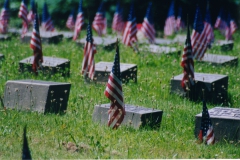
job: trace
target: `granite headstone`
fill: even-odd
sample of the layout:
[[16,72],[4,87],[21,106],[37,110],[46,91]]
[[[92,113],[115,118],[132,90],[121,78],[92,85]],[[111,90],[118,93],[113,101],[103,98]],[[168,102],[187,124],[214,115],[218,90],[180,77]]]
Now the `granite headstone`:
[[211,63],[213,65],[237,65],[238,63],[238,57],[231,56],[225,55],[219,55],[207,53],[206,52],[202,60],[199,61]]
[[149,52],[159,54],[167,54],[176,53],[180,54],[180,50],[179,52],[175,47],[164,46],[160,46],[151,44],[147,46],[143,46],[138,50],[145,52]]

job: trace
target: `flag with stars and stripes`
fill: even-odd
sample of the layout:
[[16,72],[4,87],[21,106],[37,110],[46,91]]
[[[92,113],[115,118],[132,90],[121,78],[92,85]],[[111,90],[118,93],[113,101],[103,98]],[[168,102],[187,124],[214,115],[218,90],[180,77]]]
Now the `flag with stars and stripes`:
[[203,106],[201,122],[201,126],[200,131],[198,137],[199,141],[202,143],[204,143],[208,145],[216,143],[215,142],[215,137],[214,135],[212,123],[210,118],[208,110],[206,104],[205,100],[203,100]]
[[164,34],[165,36],[169,36],[173,34],[176,30],[176,22],[174,12],[174,1],[172,1],[169,9],[167,18],[165,22],[164,30]]
[[129,15],[128,16],[128,20],[125,27],[123,34],[123,36],[122,40],[123,44],[127,45],[128,46],[134,47],[134,43],[137,42],[137,29],[136,18],[134,14],[134,7],[133,2],[132,2]]
[[182,57],[181,65],[183,68],[183,78],[181,82],[181,85],[185,92],[186,91],[190,91],[192,86],[194,85],[194,63],[192,53],[192,48],[190,34],[189,28],[189,24],[187,24],[187,36],[186,40]]
[[31,8],[27,16],[28,21],[31,25],[33,23],[34,19],[35,5],[35,4],[34,0],[31,0],[30,5],[31,3]]
[[31,160],[32,159],[31,154],[30,148],[29,147],[27,138],[26,134],[27,130],[26,132],[26,126],[24,127],[23,138],[23,142],[22,155],[22,159],[25,160]]
[[144,35],[149,41],[149,42],[153,44],[154,42],[155,44],[155,34],[156,32],[154,27],[152,14],[151,11],[152,3],[150,2],[148,6],[148,8],[146,14],[146,15],[142,24],[141,30]]
[[200,10],[199,6],[197,6],[195,17],[193,28],[193,31],[191,37],[192,46],[192,50],[193,58],[199,60],[201,60],[203,57],[207,49],[208,44],[207,41],[207,29],[204,25],[204,24]]
[[107,20],[105,16],[104,3],[105,2],[102,2],[99,7],[97,12],[94,18],[92,25],[93,29],[96,31],[99,36],[101,36],[105,35],[107,30],[106,31],[107,27]]
[[225,39],[228,40],[233,40],[233,36],[232,38],[233,32],[234,34],[237,28],[237,26],[235,22],[232,18],[230,13],[228,13],[227,26],[225,33]]
[[118,32],[116,33],[122,34],[124,27],[123,14],[122,16],[123,12],[122,7],[121,9],[119,2],[116,7],[116,11],[115,11],[112,24],[112,28],[113,32]]
[[9,7],[9,0],[5,0],[4,3],[4,5],[1,11],[0,16],[0,33],[5,34],[7,33],[9,21],[10,16],[9,13],[10,15],[9,10],[10,10]]
[[209,7],[209,0],[208,2],[205,16],[204,24],[206,29],[204,30],[206,30],[207,42],[209,48],[211,48],[211,46],[214,41],[214,34],[213,29],[211,23],[211,19]]
[[24,37],[25,33],[26,34],[28,30],[28,23],[27,14],[28,16],[27,2],[26,0],[22,0],[19,11],[18,16],[20,18],[23,20],[22,28],[22,32],[21,37]]
[[94,41],[92,35],[92,31],[91,26],[92,25],[88,24],[87,29],[87,35],[86,42],[84,48],[84,55],[82,65],[82,75],[84,75],[84,77],[88,77],[92,80],[94,79],[95,69],[94,55],[96,54],[96,47],[94,43],[92,42]]
[[109,76],[107,85],[104,93],[107,98],[111,101],[110,104],[110,108],[108,112],[109,117],[108,120],[108,126],[114,129],[116,129],[119,127],[123,120],[125,115],[125,107],[123,98],[122,85],[120,67],[120,63],[119,48],[118,44],[117,44],[115,57],[114,62],[112,69],[112,70]]
[[176,30],[179,31],[184,29],[185,28],[185,24],[183,20],[182,19],[182,7],[179,7],[178,9],[178,13],[176,21]]
[[33,30],[30,43],[30,47],[33,51],[34,58],[32,67],[33,71],[37,74],[37,72],[38,68],[42,66],[43,60],[42,47],[40,34],[39,29],[39,20],[37,12],[37,10],[35,10],[35,14],[34,17],[35,15],[34,21]]
[[219,16],[218,14],[214,27],[219,29],[222,35],[223,33],[224,37],[226,35],[227,25],[226,15],[223,9],[221,8],[219,12]]
[[41,24],[43,29],[46,31],[54,31],[54,28],[53,23],[51,19],[50,15],[48,11],[48,8],[46,2],[44,2],[42,17],[42,24]]
[[75,25],[74,14],[74,10],[72,10],[71,13],[68,18],[66,23],[66,27],[70,29],[70,30],[74,30]]
[[80,0],[79,4],[77,17],[76,20],[74,29],[74,33],[73,40],[75,40],[79,37],[78,36],[81,31],[82,27],[84,23],[84,19],[82,7],[82,0]]

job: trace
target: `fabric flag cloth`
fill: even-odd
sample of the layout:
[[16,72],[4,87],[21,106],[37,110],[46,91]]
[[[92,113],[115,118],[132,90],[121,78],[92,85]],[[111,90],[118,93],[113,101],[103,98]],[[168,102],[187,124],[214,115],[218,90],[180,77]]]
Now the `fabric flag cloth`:
[[43,29],[45,29],[47,31],[54,31],[54,28],[53,23],[51,19],[50,15],[48,11],[48,8],[46,2],[44,2],[43,10],[42,17],[42,25]]
[[33,23],[34,19],[35,5],[35,4],[34,0],[31,0],[30,5],[31,3],[31,8],[27,16],[27,17],[29,24]]
[[26,125],[24,128],[23,137],[23,141],[22,156],[22,160],[31,160],[32,159],[30,150],[28,144],[28,142],[26,134]]
[[154,27],[152,13],[151,14],[152,3],[150,2],[148,6],[148,8],[146,14],[146,15],[142,24],[141,30],[144,35],[149,41],[149,42],[153,44],[154,42],[155,44],[155,34],[156,32]]
[[42,47],[40,34],[39,29],[39,20],[37,12],[37,10],[34,12],[36,12],[35,14],[33,30],[30,43],[30,48],[33,49],[33,53],[34,57],[32,68],[35,73],[37,74],[37,71],[39,67],[42,67],[43,60]]
[[209,114],[206,104],[205,100],[203,100],[203,106],[201,122],[201,126],[200,131],[198,137],[199,141],[202,143],[204,143],[208,145],[216,143],[215,142],[215,138],[212,124]]
[[66,27],[70,29],[70,30],[74,30],[75,25],[74,14],[74,10],[72,10],[71,13],[68,18],[66,23]]
[[237,29],[237,26],[235,22],[232,18],[230,13],[228,13],[227,26],[225,33],[225,39],[228,40],[233,40],[233,36],[232,38],[233,32],[234,34]]
[[123,14],[122,16],[123,12],[122,7],[121,9],[119,2],[116,7],[116,11],[115,11],[112,24],[112,28],[113,32],[117,32],[118,34],[122,34],[124,27]]
[[120,62],[119,49],[118,44],[117,44],[115,57],[114,62],[112,69],[112,70],[109,76],[108,81],[105,92],[104,93],[107,98],[111,101],[110,104],[110,108],[108,112],[109,117],[108,120],[108,126],[114,129],[116,129],[119,127],[123,120],[125,115],[125,107],[123,98],[122,85],[120,67]]
[[182,7],[179,7],[178,10],[178,15],[176,21],[176,30],[179,31],[184,29],[185,28],[185,24],[183,20],[182,19]]
[[194,84],[194,63],[192,53],[192,48],[190,34],[189,28],[189,24],[188,23],[187,30],[187,36],[186,40],[182,57],[181,65],[183,68],[183,78],[181,82],[181,85],[185,92],[186,91],[191,91],[191,88]]
[[172,1],[168,12],[168,16],[165,22],[164,30],[164,34],[165,36],[169,36],[173,34],[176,30],[176,22],[174,12],[174,1]]
[[96,31],[99,36],[101,36],[105,35],[107,30],[106,31],[107,27],[107,20],[105,16],[104,3],[105,2],[102,2],[99,7],[97,12],[94,18],[92,25],[93,29]]
[[[214,41],[214,34],[213,29],[211,23],[211,19],[209,7],[209,5],[208,3],[206,11],[204,24],[206,29],[207,42],[208,48],[211,48],[211,46]],[[209,1],[208,2],[209,4]]]
[[74,33],[73,40],[76,40],[77,39],[79,34],[81,31],[82,27],[84,23],[84,19],[82,7],[82,0],[80,0],[79,4],[77,17],[74,29]]
[[26,0],[22,0],[19,11],[18,16],[20,18],[23,20],[22,28],[22,32],[21,37],[24,37],[28,30],[28,21],[27,17],[28,13],[27,6],[27,2]]
[[9,12],[9,0],[5,0],[4,5],[1,11],[0,16],[0,33],[5,34],[7,33],[9,20],[10,17]]
[[127,45],[128,46],[134,47],[134,43],[137,42],[137,28],[136,17],[134,15],[134,6],[132,2],[131,6],[130,11],[128,18],[128,20],[125,27],[122,40],[123,44]]
[[221,33],[225,36],[226,36],[227,25],[226,16],[224,10],[221,8],[219,12],[219,16],[218,14],[214,27],[219,29]]
[[84,77],[88,77],[92,80],[94,79],[95,69],[94,55],[96,54],[96,47],[94,43],[93,44],[92,31],[91,26],[92,25],[88,24],[87,29],[87,35],[86,42],[84,48],[84,55],[82,65],[82,75],[84,75]]
[[207,44],[208,46],[207,39],[207,29],[204,25],[204,24],[200,10],[199,6],[197,6],[195,17],[193,28],[193,30],[191,38],[192,44],[192,50],[194,59],[201,60],[203,57],[207,49]]

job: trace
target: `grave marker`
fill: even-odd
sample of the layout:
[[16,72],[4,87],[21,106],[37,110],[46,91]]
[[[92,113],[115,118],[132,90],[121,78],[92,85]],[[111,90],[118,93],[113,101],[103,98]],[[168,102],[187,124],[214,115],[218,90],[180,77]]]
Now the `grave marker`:
[[[56,32],[41,32],[40,30],[41,41],[43,45],[43,43],[46,44],[53,44],[51,43],[55,44],[60,43],[58,42],[62,41],[63,36],[64,35]],[[33,33],[29,32],[22,38],[21,37],[21,41],[24,43],[30,43],[31,38],[32,34]]]
[[228,51],[233,49],[234,43],[232,40],[227,40],[229,41],[225,40],[220,40],[216,42],[216,45],[221,47],[221,50],[224,51]]
[[0,34],[0,41],[12,40],[11,39],[11,37],[7,35],[4,35]]
[[[240,140],[240,108],[234,108],[220,107],[216,107],[209,110],[209,114],[212,122],[215,138],[217,141],[225,139],[228,140],[233,140],[237,141]],[[201,122],[202,113],[195,115],[195,128],[194,133],[196,137],[198,136],[200,128]]]
[[63,38],[70,40],[74,39],[73,38],[74,33],[73,32],[61,31],[62,32],[58,32],[58,33],[63,35]]
[[184,44],[186,40],[186,35],[179,35],[179,34],[175,36],[174,41],[174,42],[182,44]]
[[207,62],[212,64],[215,65],[237,65],[238,63],[238,57],[231,56],[225,55],[218,55],[214,54],[206,53],[201,61],[203,62]]
[[13,28],[9,28],[8,30],[8,34],[9,33],[15,36],[19,36],[21,34],[22,30],[22,29]]
[[162,54],[167,54],[176,53],[180,54],[181,52],[182,51],[178,51],[175,47],[161,46],[151,44],[147,46],[142,46],[140,49],[140,51],[151,52],[151,53]]
[[11,80],[6,83],[5,87],[4,96],[4,105],[6,108],[19,110],[23,110],[36,111],[42,113],[48,113],[46,112],[55,113],[62,112],[66,110],[68,101],[71,84],[69,83],[52,82],[48,81],[30,80]]
[[[161,123],[163,111],[150,108],[141,107],[139,106],[135,106],[127,104],[125,104],[125,108],[126,114],[122,123],[121,124],[121,125],[130,126],[136,129],[137,129],[148,126],[152,128],[159,128]],[[94,122],[97,122],[103,125],[107,125],[108,119],[108,111],[110,107],[110,104],[102,104],[100,105],[96,105],[94,109],[93,115],[92,117]]]

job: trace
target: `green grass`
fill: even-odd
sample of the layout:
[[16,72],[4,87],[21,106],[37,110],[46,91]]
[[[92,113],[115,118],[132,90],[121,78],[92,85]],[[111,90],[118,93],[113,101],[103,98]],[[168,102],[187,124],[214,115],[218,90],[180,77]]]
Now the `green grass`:
[[[36,79],[61,82],[68,82],[72,85],[69,98],[67,111],[64,115],[54,114],[42,114],[34,112],[6,110],[1,106],[0,111],[0,159],[20,159],[21,157],[23,127],[27,124],[27,134],[32,156],[35,159],[40,159],[93,158],[174,158],[239,158],[240,154],[239,150],[240,142],[228,141],[221,141],[212,146],[208,146],[203,144],[197,144],[194,134],[195,120],[195,115],[201,112],[202,108],[202,102],[193,102],[175,95],[169,94],[170,88],[170,78],[183,72],[180,66],[181,56],[177,55],[156,55],[145,52],[137,54],[133,52],[131,48],[120,45],[120,58],[122,63],[133,63],[138,65],[138,84],[132,82],[123,85],[125,103],[163,110],[163,115],[160,129],[144,129],[136,130],[132,128],[122,126],[117,130],[113,130],[105,126],[100,125],[92,121],[92,115],[95,104],[109,103],[109,101],[104,95],[105,85],[101,84],[85,84],[80,72],[83,55],[83,49],[76,45],[74,42],[65,40],[57,45],[43,45],[43,54],[46,56],[53,56],[70,59],[71,63],[71,77],[61,77],[58,75],[47,77],[41,74],[37,77],[31,74],[27,73],[22,74],[18,72],[18,61],[32,55],[29,44],[22,44],[17,36],[10,41],[0,42],[0,52],[5,55],[5,60],[0,63],[0,94],[3,96],[5,84],[7,80],[27,79]],[[227,103],[229,107],[239,108],[239,80],[240,74],[239,65],[235,67],[229,66],[214,66],[204,63],[195,62],[195,72],[226,74],[229,76],[229,84],[228,93],[231,98]],[[213,53],[223,54],[236,56],[240,58],[239,51],[240,43],[239,33],[236,33],[234,47],[233,51],[221,52],[216,46],[210,51]],[[113,62],[115,51],[106,51],[99,48],[95,57],[95,62],[104,61]],[[207,104],[209,109],[217,106],[212,104]],[[174,45],[182,51],[183,45]]]

